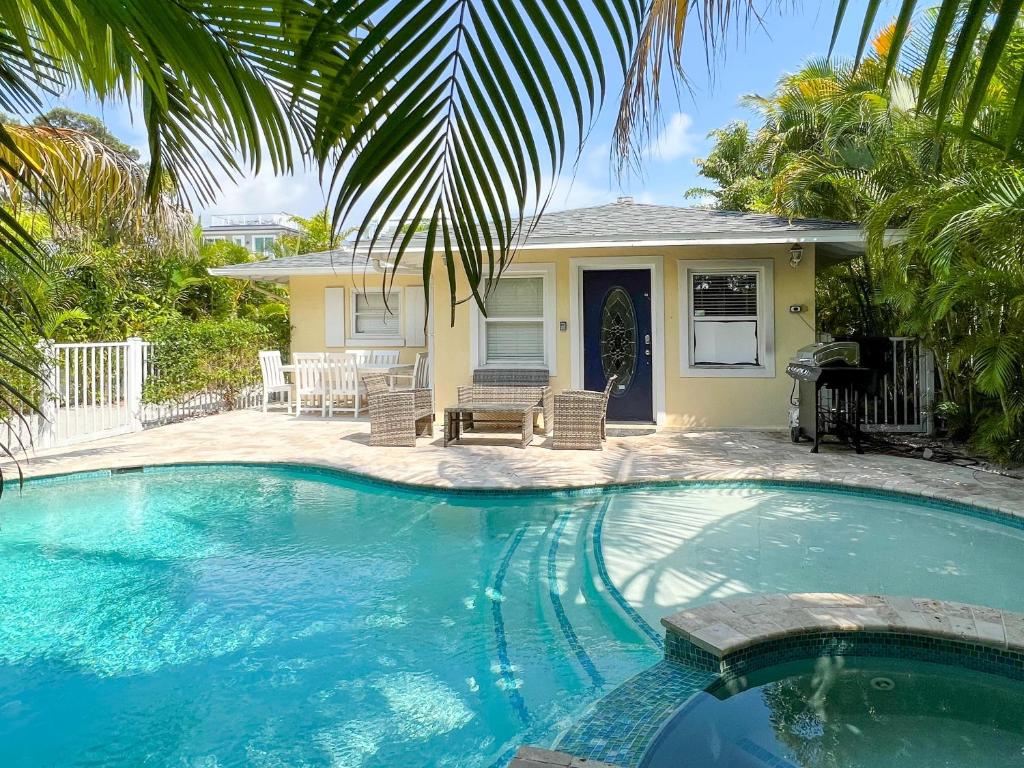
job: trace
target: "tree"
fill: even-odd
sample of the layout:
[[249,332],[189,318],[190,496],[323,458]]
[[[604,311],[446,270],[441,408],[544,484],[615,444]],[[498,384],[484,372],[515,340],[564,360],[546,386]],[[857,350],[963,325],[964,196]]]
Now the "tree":
[[298,234],[281,236],[274,242],[274,253],[278,257],[328,251],[336,249],[352,231],[344,232],[339,232],[332,226],[328,209],[325,209],[308,218],[292,216],[298,230]]
[[683,195],[688,198],[710,198],[714,200],[714,207],[725,210],[765,212],[770,209],[771,201],[770,173],[764,158],[752,138],[746,122],[732,122],[724,128],[711,131],[707,136],[716,143],[707,158],[697,158],[695,162],[701,175],[715,182],[716,186],[709,188],[702,187],[689,189]]
[[[780,215],[861,219],[868,229],[867,258],[825,270],[818,276],[818,327],[833,333],[906,334],[917,336],[935,353],[943,399],[938,409],[953,434],[971,440],[977,449],[1001,461],[1024,461],[1024,168],[1021,160],[1004,156],[1002,138],[1013,123],[1015,85],[1024,73],[1024,29],[1014,30],[1008,48],[1018,53],[1005,57],[982,106],[984,119],[970,135],[954,129],[971,96],[966,91],[950,104],[950,124],[942,125],[933,111],[917,109],[922,78],[919,66],[889,72],[893,26],[882,29],[860,62],[812,60],[801,70],[782,79],[773,94],[744,99],[762,118],[748,149],[750,156],[766,159],[769,210]],[[935,31],[923,22],[907,44],[921,49]],[[720,156],[733,157],[735,137],[727,128]],[[933,83],[925,104],[937,105],[942,85]],[[885,233],[893,228],[904,230],[903,239],[887,243]],[[713,166],[708,171],[727,184],[733,176]]]
[[61,107],[56,107],[41,115],[34,118],[33,125],[58,129],[67,129],[80,133],[88,134],[115,152],[123,154],[136,161],[140,160],[140,154],[138,150],[122,141],[112,134],[105,124],[97,117]]

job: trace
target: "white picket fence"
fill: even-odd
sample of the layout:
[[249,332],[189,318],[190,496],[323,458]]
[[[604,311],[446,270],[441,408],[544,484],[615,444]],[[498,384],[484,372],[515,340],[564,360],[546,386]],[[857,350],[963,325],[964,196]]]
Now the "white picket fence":
[[[48,448],[68,445],[142,430],[149,427],[216,412],[223,408],[223,397],[218,392],[202,391],[180,401],[153,403],[143,403],[143,390],[147,381],[160,375],[153,356],[151,344],[136,337],[125,341],[65,344],[41,343],[44,362],[40,414],[28,410],[0,422],[0,435],[5,445],[15,448]],[[236,408],[250,407],[260,402],[260,392],[256,390],[244,393],[235,403]]]

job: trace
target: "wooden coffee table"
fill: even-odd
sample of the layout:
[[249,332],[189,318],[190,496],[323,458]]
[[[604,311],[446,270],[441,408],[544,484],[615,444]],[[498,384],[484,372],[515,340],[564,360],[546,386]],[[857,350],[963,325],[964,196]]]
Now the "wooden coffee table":
[[509,415],[518,416],[521,424],[521,437],[519,447],[525,448],[532,442],[534,413],[537,404],[481,403],[464,404],[446,407],[444,411],[444,446],[447,447],[451,441],[461,440],[464,422],[468,420],[473,424],[487,423],[496,424],[507,424],[510,420]]

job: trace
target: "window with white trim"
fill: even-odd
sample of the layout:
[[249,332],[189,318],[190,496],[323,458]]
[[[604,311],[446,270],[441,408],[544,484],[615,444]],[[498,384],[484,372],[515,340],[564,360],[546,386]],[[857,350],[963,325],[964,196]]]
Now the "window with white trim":
[[773,293],[771,264],[763,260],[720,262],[682,262],[680,272],[682,308],[682,375],[755,376],[774,376],[773,316],[771,304]]
[[471,364],[474,369],[480,367],[510,367],[547,368],[551,376],[556,376],[555,267],[554,263],[524,263],[511,265],[495,283],[484,283],[482,287],[486,312],[481,312],[475,303],[471,306]]
[[481,348],[480,363],[487,365],[545,365],[547,358],[546,350],[547,338],[545,315],[545,278],[541,275],[519,275],[507,273],[492,286],[488,286],[485,302],[486,316],[481,315]]
[[401,292],[397,290],[390,293],[386,300],[382,291],[371,289],[364,291],[353,291],[351,326],[353,339],[391,339],[401,342],[402,329],[401,314]]
[[265,235],[261,236],[253,236],[253,252],[260,254],[264,254],[271,251],[276,240],[276,237],[272,235]]

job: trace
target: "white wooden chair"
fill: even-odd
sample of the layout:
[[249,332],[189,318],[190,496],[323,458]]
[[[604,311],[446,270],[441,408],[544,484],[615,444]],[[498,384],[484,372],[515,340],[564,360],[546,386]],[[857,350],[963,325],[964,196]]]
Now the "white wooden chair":
[[280,351],[276,350],[263,350],[258,353],[263,385],[263,411],[267,412],[270,399],[272,395],[285,395],[288,411],[291,412],[291,386],[286,382],[282,368],[282,361]]
[[430,389],[429,360],[427,353],[419,352],[416,356],[411,372],[393,373],[388,375],[393,390],[414,389]]
[[[327,401],[328,415],[333,417],[335,410],[350,412],[357,418],[360,413],[362,393],[358,367],[355,356],[350,354],[332,353],[327,356],[325,368],[325,396]],[[351,402],[351,405],[340,406],[336,405],[339,400],[343,402]]]
[[370,364],[377,366],[393,366],[399,363],[399,350],[372,350],[370,357]]
[[370,350],[358,349],[350,349],[343,353],[339,354],[346,354],[350,355],[354,358],[357,365],[366,365],[370,363],[372,353]]
[[324,373],[325,359],[323,353],[293,353],[292,360],[294,367],[296,417],[300,415],[304,398],[311,400],[314,404],[318,401],[322,416],[326,414],[326,401],[324,395]]

